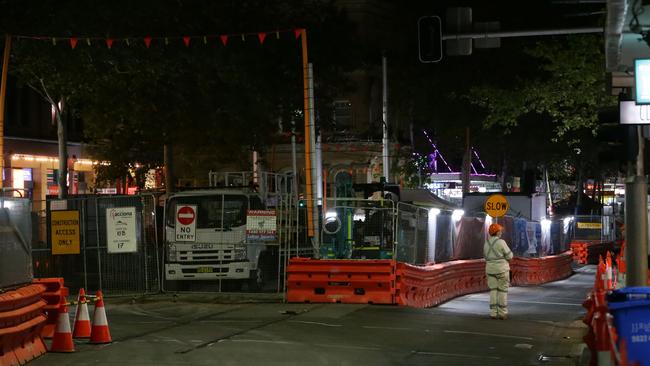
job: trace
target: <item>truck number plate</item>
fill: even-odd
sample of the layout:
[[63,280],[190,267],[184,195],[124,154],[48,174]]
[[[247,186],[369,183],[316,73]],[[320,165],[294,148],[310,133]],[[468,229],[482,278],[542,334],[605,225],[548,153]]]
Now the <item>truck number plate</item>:
[[213,268],[211,267],[198,267],[197,269],[197,273],[211,273],[213,272]]

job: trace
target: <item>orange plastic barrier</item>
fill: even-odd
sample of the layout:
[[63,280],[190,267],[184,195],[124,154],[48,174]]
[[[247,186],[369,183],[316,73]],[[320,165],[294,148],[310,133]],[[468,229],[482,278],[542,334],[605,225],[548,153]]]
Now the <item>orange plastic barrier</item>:
[[589,241],[574,241],[569,245],[573,253],[573,258],[576,263],[581,264],[597,264],[599,256],[604,256],[607,251],[612,251],[616,244],[613,242]]
[[485,261],[481,260],[461,260],[426,266],[415,266],[404,263],[399,263],[397,272],[398,276],[398,304],[408,306],[421,308],[434,306],[458,296],[488,290],[485,272]]
[[47,304],[44,308],[47,317],[47,321],[42,331],[42,336],[45,338],[53,338],[54,333],[57,322],[59,305],[69,294],[68,288],[64,287],[64,278],[42,278],[38,279],[34,279],[33,283],[45,286],[46,290],[41,297],[45,300]]
[[287,269],[288,280],[287,285],[287,298],[289,302],[347,303],[395,304],[395,271],[396,263],[392,260],[317,260],[305,258],[292,258]]
[[41,330],[46,319],[42,312],[46,304],[41,298],[45,290],[44,286],[32,284],[0,295],[0,365],[7,366],[23,365],[29,361],[45,353],[46,349],[41,336]]
[[569,277],[572,273],[572,252],[568,251],[558,255],[549,256],[537,258],[514,258],[510,265],[511,267],[511,282],[513,286],[532,285],[536,285],[559,280]]

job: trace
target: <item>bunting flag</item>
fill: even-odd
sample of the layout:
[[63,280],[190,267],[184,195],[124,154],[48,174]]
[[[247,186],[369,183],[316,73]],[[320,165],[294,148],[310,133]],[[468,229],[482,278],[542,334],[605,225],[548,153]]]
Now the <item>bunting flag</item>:
[[[122,42],[127,46],[131,46],[131,39],[142,44],[149,50],[154,40],[160,40],[166,46],[170,44],[170,40],[181,41],[188,48],[193,41],[203,42],[204,45],[209,45],[212,40],[218,38],[223,46],[227,46],[230,40],[234,38],[240,38],[242,42],[246,42],[251,38],[257,38],[260,44],[264,44],[268,39],[268,34],[275,34],[277,40],[281,39],[281,33],[293,33],[296,39],[300,38],[304,30],[303,28],[255,32],[232,34],[212,34],[189,36],[158,36],[154,37],[150,36],[136,37],[99,37],[77,36],[66,37],[48,36],[13,35],[17,39],[25,39],[43,41],[51,41],[53,46],[57,46],[60,40],[67,42],[72,50],[76,49],[80,40],[84,41],[89,46],[105,44],[108,49],[112,49],[114,45],[118,45]],[[156,41],[156,45],[160,44]]]

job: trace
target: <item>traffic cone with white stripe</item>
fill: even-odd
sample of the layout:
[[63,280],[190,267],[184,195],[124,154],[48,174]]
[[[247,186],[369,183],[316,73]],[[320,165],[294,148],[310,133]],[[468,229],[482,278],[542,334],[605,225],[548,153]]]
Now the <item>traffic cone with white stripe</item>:
[[53,340],[50,348],[50,352],[75,352],[74,342],[73,342],[68,311],[65,301],[66,300],[62,298],[58,311],[58,315],[56,329],[54,333]]
[[77,309],[76,311],[73,332],[73,338],[89,338],[91,335],[91,324],[89,315],[85,291],[82,287],[79,292]]
[[608,291],[612,291],[613,289],[613,274],[612,261],[611,252],[608,251],[606,255],[606,259],[605,263],[606,263],[605,284],[605,290]]
[[94,311],[92,328],[91,330],[90,343],[97,344],[111,343],[112,341],[108,325],[103,298],[103,295],[101,291],[97,291],[96,298],[96,302]]

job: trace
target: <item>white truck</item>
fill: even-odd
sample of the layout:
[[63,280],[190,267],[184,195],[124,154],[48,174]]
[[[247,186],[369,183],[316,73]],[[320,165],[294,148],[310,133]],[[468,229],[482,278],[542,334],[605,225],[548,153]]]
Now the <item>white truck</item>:
[[[282,199],[279,194],[270,194],[266,188],[260,190],[260,185],[248,188],[227,184],[222,188],[184,191],[172,194],[167,198],[165,206],[165,259],[164,270],[167,287],[171,289],[182,287],[172,281],[213,280],[225,280],[226,288],[232,289],[232,284],[247,283],[248,290],[261,291],[268,279],[278,273],[278,256],[281,250],[277,217],[274,215],[278,200]],[[258,226],[257,234],[251,236],[250,223],[253,218]],[[290,239],[288,233],[284,239],[284,246]],[[218,185],[214,181],[211,173],[211,185]],[[270,201],[272,205],[268,211],[267,206]],[[247,218],[249,222],[249,227],[247,232]]]

